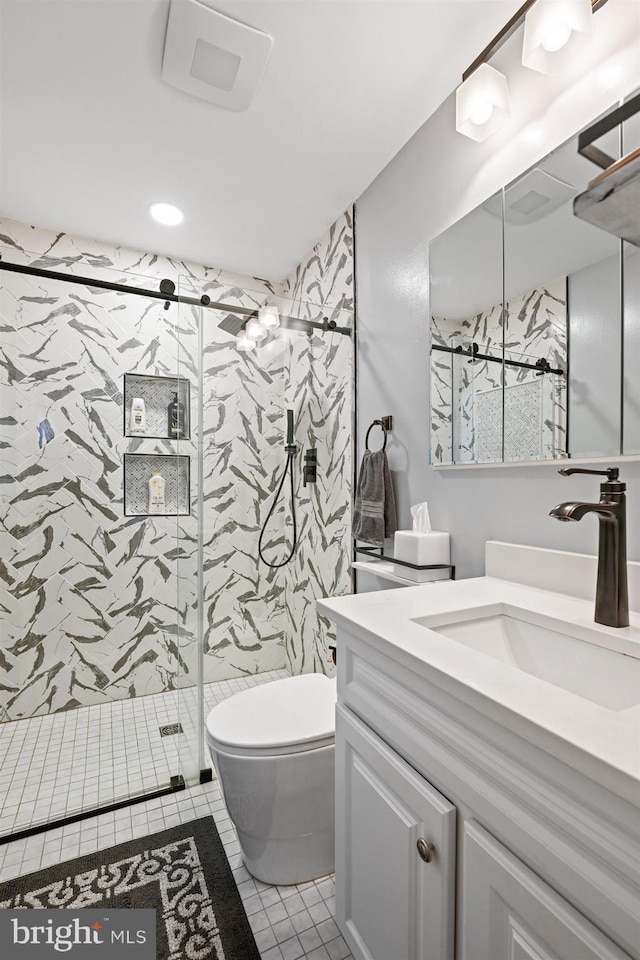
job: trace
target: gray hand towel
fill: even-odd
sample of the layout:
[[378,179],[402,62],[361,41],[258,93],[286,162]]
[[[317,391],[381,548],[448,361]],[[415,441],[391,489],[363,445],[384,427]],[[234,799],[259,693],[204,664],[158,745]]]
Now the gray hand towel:
[[375,546],[383,547],[385,537],[393,536],[397,528],[395,501],[388,462],[384,450],[369,451],[365,450],[363,457],[357,484],[352,532],[353,538]]

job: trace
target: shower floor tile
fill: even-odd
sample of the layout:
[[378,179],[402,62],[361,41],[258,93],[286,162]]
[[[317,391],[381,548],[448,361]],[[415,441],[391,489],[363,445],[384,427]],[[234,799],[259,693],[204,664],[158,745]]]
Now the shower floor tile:
[[[198,785],[172,796],[158,798],[110,813],[89,818],[84,821],[0,846],[0,882],[36,871],[48,865],[152,834],[175,825],[206,816],[214,818],[250,922],[262,960],[354,960],[335,923],[335,891],[333,875],[295,886],[270,886],[252,878],[243,865],[238,849],[236,832],[227,811],[216,781],[203,785]],[[274,680],[282,674],[278,672],[267,676]]]
[[[117,701],[55,714],[8,722],[0,725],[0,837],[37,825],[65,818],[138,795],[167,787],[172,776],[182,774],[185,755],[191,757],[196,745],[197,695],[195,688]],[[204,685],[205,715],[215,705],[240,690],[287,676],[287,671],[280,670]],[[180,722],[184,733],[162,737],[160,727]],[[205,766],[210,766],[209,755],[205,752]]]

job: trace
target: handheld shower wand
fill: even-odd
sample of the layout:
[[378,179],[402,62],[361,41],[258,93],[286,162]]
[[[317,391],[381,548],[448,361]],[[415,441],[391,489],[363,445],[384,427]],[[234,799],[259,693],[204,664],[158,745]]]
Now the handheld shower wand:
[[[297,449],[294,439],[294,413],[293,409],[287,409],[286,441],[285,445],[286,459],[285,467],[270,508],[260,533],[258,544],[259,557],[265,565],[273,569],[278,569],[288,564],[293,557],[297,544],[297,525],[295,507],[294,460]],[[263,551],[263,541],[267,525],[277,505],[288,473],[290,477],[290,490],[293,533],[291,549],[285,559],[277,563],[271,563],[265,557]]]
[[290,446],[294,445],[294,411],[291,409],[287,409],[286,413],[287,415],[287,420],[286,443],[285,449]]

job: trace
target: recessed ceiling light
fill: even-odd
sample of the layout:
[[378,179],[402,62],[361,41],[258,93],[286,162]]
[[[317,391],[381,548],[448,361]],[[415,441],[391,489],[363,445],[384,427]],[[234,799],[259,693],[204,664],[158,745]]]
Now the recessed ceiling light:
[[177,206],[163,202],[158,202],[150,205],[149,210],[152,217],[158,222],[162,224],[171,226],[180,224],[184,218],[183,212]]

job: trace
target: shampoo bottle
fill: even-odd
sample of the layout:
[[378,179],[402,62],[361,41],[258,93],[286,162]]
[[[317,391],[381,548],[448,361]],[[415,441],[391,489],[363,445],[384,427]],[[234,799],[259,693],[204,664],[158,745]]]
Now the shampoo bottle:
[[142,398],[133,398],[131,404],[129,433],[132,435],[146,435],[146,414],[145,403]]
[[155,471],[149,479],[149,514],[166,514],[165,503],[165,480],[159,471]]
[[168,431],[169,437],[176,439],[185,436],[185,409],[184,405],[180,400],[177,392],[174,392],[174,397],[168,407]]

